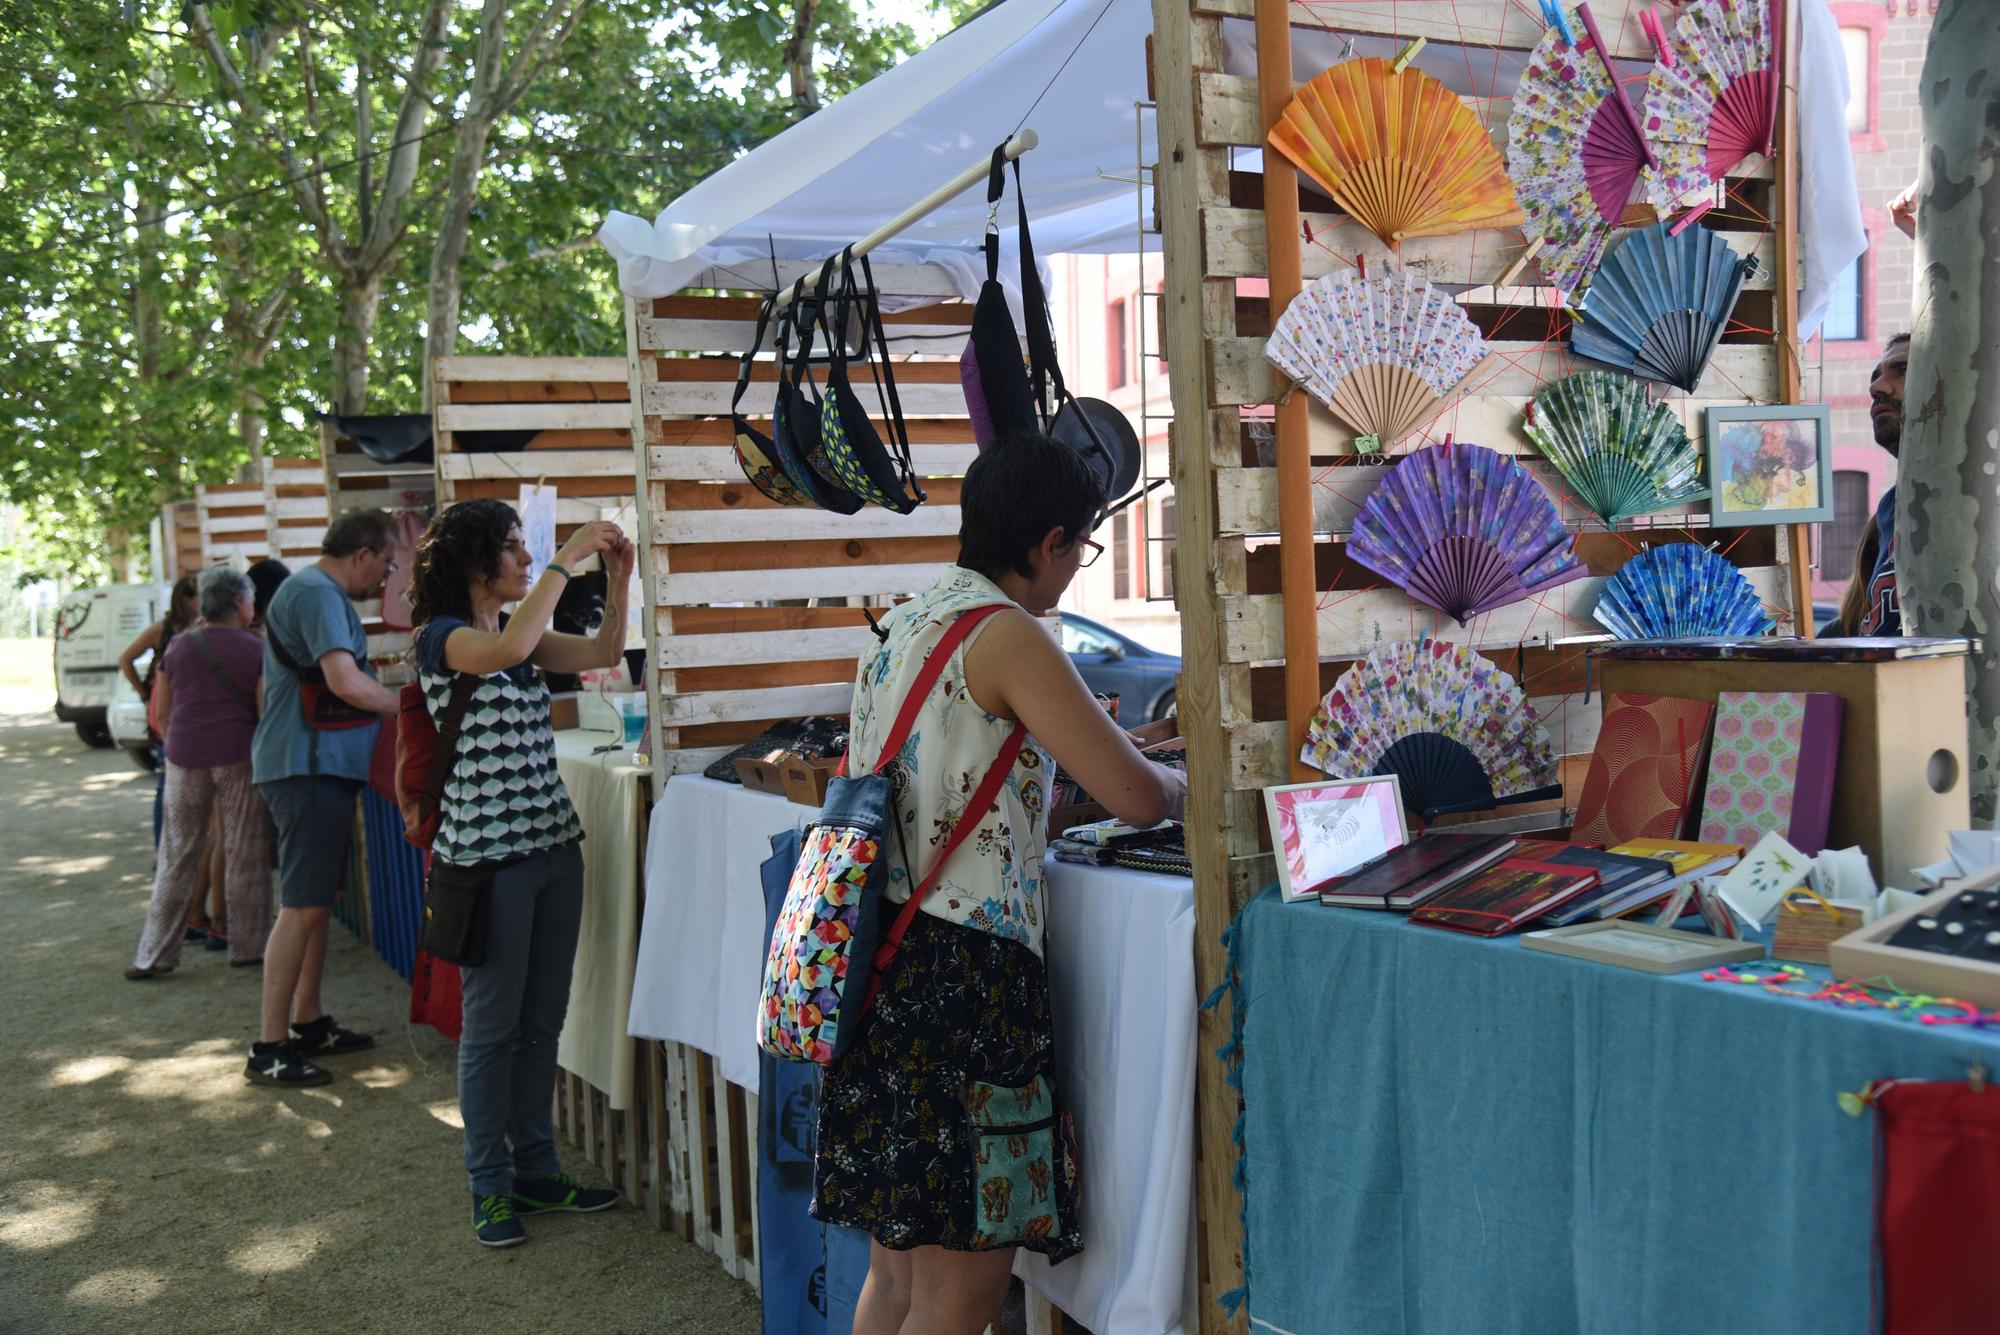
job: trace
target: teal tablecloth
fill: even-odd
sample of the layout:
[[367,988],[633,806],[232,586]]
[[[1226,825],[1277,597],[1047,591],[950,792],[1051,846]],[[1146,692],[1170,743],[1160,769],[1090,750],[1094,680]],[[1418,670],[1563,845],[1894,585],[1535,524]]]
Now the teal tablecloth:
[[1654,975],[1524,950],[1515,939],[1484,940],[1413,924],[1401,916],[1282,903],[1268,890],[1244,909],[1233,946],[1241,987],[1247,1269],[1252,1327],[1306,1335],[1632,1335],[1738,1331],[1767,1335],[1859,1335],[1870,1330],[1874,1116],[1849,1117],[1835,1098],[1880,1077],[1962,1079],[1974,1059],[2000,1070],[2000,1034],[1769,995],[1757,988]]

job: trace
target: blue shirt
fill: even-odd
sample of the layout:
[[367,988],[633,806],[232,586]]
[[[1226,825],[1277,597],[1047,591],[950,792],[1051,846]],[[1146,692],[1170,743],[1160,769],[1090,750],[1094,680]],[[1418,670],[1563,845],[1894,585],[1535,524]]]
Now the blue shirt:
[[265,706],[252,742],[253,782],[264,783],[286,778],[317,775],[367,781],[380,723],[342,730],[314,730],[306,724],[300,698],[298,678],[278,660],[269,641],[282,640],[285,652],[302,667],[314,667],[325,653],[344,649],[351,653],[364,672],[372,674],[363,625],[346,591],[315,564],[282,581],[267,610],[264,658]]
[[1861,625],[1854,633],[1866,636],[1900,637],[1905,633],[1896,582],[1895,539],[1896,488],[1891,486],[1879,502],[1875,520],[1878,533],[1878,555],[1870,580]]

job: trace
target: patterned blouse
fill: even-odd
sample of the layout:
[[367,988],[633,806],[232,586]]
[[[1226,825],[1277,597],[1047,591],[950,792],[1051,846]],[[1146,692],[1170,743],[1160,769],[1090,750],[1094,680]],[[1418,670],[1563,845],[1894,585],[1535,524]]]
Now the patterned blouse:
[[[1023,944],[1040,955],[1044,920],[1043,862],[1046,843],[1046,805],[1052,768],[1048,755],[1029,737],[993,808],[958,848],[921,908],[925,913]],[[915,882],[908,875],[913,863],[917,882],[929,873],[939,851],[1015,724],[988,713],[974,701],[965,683],[964,659],[983,626],[956,652],[920,712],[902,752],[897,808],[903,842],[891,840],[893,867],[888,899],[906,903]],[[995,583],[974,571],[952,565],[929,590],[881,619],[888,638],[858,666],[850,733],[852,773],[875,761],[924,658],[959,614],[987,605],[1015,605]]]
[[[556,766],[549,689],[539,670],[526,662],[515,668],[481,677],[468,705],[440,804],[441,818],[433,849],[438,858],[457,867],[512,859],[581,840],[582,829]],[[454,675],[444,664],[444,644],[451,632],[468,624],[455,617],[437,617],[418,629],[413,654],[428,711],[435,725],[447,707]]]

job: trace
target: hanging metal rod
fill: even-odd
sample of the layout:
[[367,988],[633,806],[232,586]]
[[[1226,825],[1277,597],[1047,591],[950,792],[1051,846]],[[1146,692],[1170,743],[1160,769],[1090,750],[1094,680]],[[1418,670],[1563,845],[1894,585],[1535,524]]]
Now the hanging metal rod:
[[[985,181],[991,170],[990,152],[950,181],[867,235],[851,248],[854,259],[867,255],[972,187]],[[781,310],[790,303],[793,291],[811,292],[827,272],[839,263],[840,254],[829,257],[801,286],[779,292],[773,310]],[[1038,137],[1034,129],[1022,129],[1005,143],[1003,153],[1006,160],[1013,161],[1038,146]]]

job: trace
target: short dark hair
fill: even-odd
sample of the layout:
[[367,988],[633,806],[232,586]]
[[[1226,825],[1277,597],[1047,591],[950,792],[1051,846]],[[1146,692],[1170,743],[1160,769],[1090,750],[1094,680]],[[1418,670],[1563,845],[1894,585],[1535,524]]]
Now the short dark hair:
[[364,549],[379,552],[387,552],[393,544],[393,530],[390,515],[378,508],[356,508],[344,512],[331,523],[323,537],[321,550],[324,555],[338,558],[347,556]]
[[993,578],[1009,570],[1028,578],[1035,574],[1028,558],[1051,529],[1060,528],[1069,543],[1088,533],[1100,517],[1106,501],[1103,485],[1076,451],[1036,432],[1014,432],[1001,437],[975,459],[967,471],[962,491],[958,565]]
[[436,515],[418,540],[412,560],[409,590],[412,626],[421,626],[443,614],[469,621],[472,616],[470,581],[475,575],[490,580],[499,574],[499,561],[510,531],[521,523],[514,508],[497,499],[477,499],[456,503]]
[[260,622],[264,619],[267,609],[279,586],[291,573],[289,566],[274,557],[251,566],[248,575],[253,590],[255,619]]
[[1887,356],[1888,352],[1900,344],[1910,344],[1913,340],[1911,332],[1899,332],[1890,336],[1886,341],[1883,348],[1883,355]]

